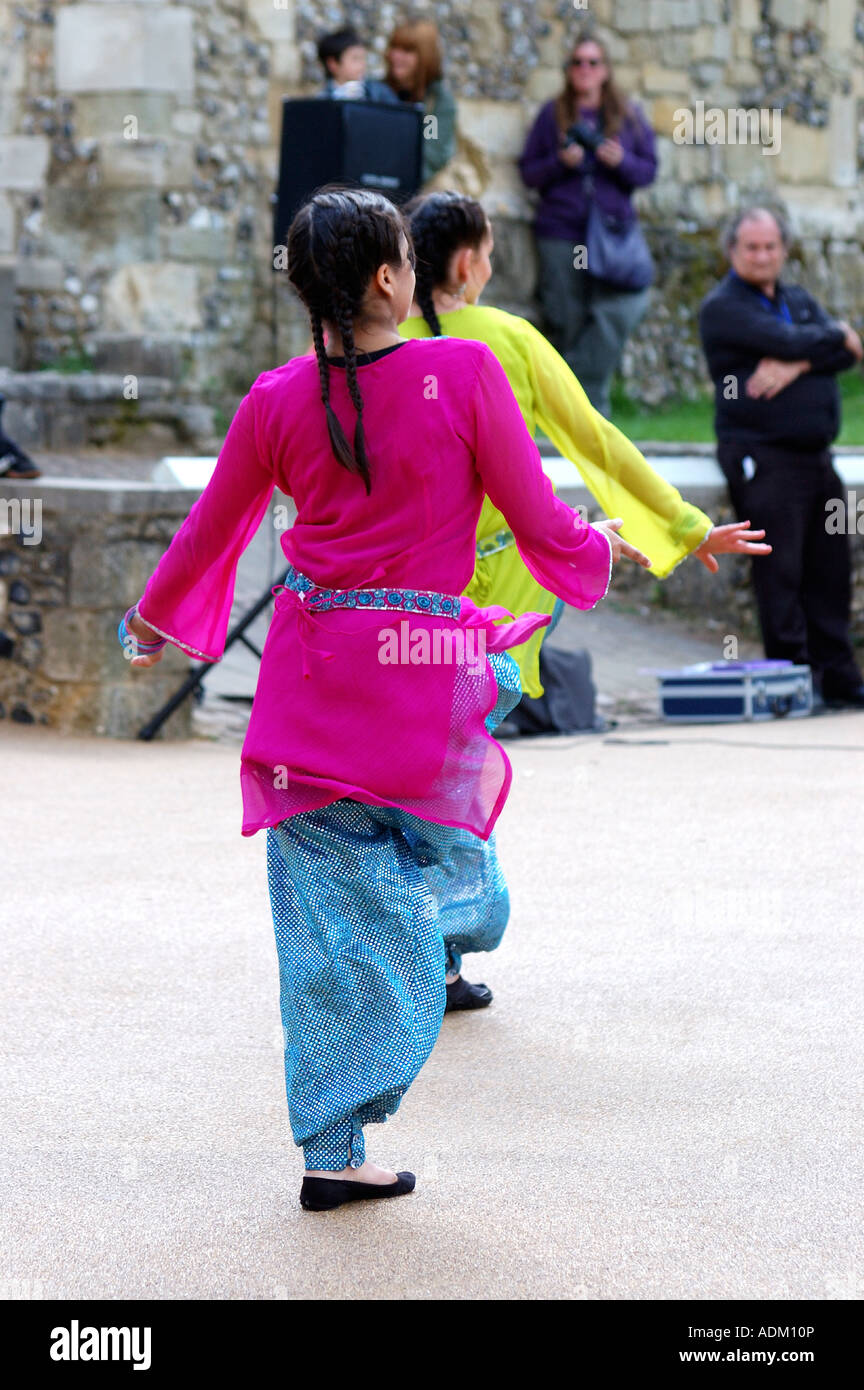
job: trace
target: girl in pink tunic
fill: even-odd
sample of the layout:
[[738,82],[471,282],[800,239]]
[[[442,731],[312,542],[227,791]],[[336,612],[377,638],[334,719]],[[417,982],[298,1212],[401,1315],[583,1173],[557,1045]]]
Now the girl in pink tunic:
[[[645,561],[616,535],[616,522],[590,527],[554,495],[500,364],[486,345],[462,340],[403,340],[397,332],[414,292],[413,252],[402,214],[379,194],[335,190],[319,194],[299,212],[289,234],[289,275],[310,313],[316,352],[259,376],[237,410],[211,480],[150,579],[129,626],[142,641],[160,636],[208,661],[223,652],[238,562],[278,485],[297,505],[297,521],[282,541],[290,569],[276,599],[242,758],[243,834],[268,828],[268,864],[280,967],[288,1102],[294,1136],[307,1160],[300,1201],[317,1210],[361,1197],[397,1195],[414,1187],[412,1174],[395,1175],[364,1160],[363,1126],[392,1114],[431,1050],[444,1012],[444,953],[432,882],[469,831],[478,853],[472,890],[480,899],[494,887],[496,868],[488,840],[511,783],[510,761],[485,727],[499,694],[495,674],[515,665],[504,653],[549,619],[533,613],[508,623],[503,609],[479,609],[460,594],[472,576],[476,526],[484,494],[504,513],[531,574],[577,608],[590,609],[607,591],[612,561],[624,552]],[[135,665],[150,665],[159,654],[136,658]]]

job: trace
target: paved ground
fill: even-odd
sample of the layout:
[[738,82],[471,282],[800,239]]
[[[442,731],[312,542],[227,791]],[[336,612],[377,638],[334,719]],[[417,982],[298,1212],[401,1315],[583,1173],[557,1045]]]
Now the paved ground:
[[860,1208],[862,1179],[860,791],[864,774],[864,715],[845,715],[773,725],[682,730],[635,724],[612,734],[508,745],[517,775],[500,827],[500,852],[512,887],[513,922],[500,952],[465,971],[496,990],[488,1012],[447,1018],[434,1054],[391,1123],[369,1132],[374,1157],[418,1173],[417,1193],[390,1204],[315,1215],[298,1207],[300,1159],[291,1141],[284,1098],[276,959],[266,892],[263,837],[240,837],[237,747],[208,741],[149,745],[61,739],[34,729],[2,730],[4,846],[1,1046],[4,1056],[1,1280],[8,1293],[48,1297],[509,1299],[860,1298],[864,1293]]

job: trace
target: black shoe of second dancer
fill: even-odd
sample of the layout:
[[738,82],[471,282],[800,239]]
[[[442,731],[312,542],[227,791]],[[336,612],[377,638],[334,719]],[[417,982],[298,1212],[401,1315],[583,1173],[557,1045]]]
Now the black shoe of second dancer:
[[414,1190],[416,1179],[413,1173],[405,1171],[397,1173],[396,1183],[376,1184],[365,1182],[304,1176],[301,1186],[300,1202],[303,1209],[317,1211],[330,1210],[353,1201],[395,1197],[409,1193]]
[[864,709],[864,684],[856,690],[841,696],[824,696],[824,704],[827,709]]
[[485,1008],[492,1002],[493,994],[486,984],[471,984],[460,976],[454,982],[446,984],[447,1001],[445,1007],[445,1012],[460,1010]]

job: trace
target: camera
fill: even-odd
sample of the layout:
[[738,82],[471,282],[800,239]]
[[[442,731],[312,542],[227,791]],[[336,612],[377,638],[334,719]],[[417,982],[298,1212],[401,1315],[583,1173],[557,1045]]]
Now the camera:
[[577,121],[568,128],[565,134],[565,147],[577,143],[588,151],[595,152],[604,139],[604,135],[585,122]]

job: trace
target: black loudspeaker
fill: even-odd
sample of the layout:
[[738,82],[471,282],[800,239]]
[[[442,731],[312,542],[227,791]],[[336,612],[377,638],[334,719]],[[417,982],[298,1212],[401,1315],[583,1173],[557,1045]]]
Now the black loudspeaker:
[[322,185],[335,182],[379,191],[396,203],[404,201],[420,189],[423,111],[415,106],[333,99],[284,99],[279,178],[274,223],[274,246],[284,245],[291,220],[302,203]]

